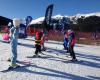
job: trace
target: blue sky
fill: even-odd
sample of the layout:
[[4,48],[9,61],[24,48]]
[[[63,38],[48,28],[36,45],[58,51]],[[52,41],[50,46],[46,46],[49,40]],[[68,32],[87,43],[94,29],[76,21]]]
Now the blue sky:
[[4,16],[12,19],[12,18],[16,17],[21,18],[25,18],[27,16],[32,16],[34,20],[35,19],[39,17],[41,17],[45,15],[45,12],[46,8],[48,5],[53,3],[54,5],[53,15],[61,14],[64,15],[74,15],[80,13],[84,13],[100,12],[100,0],[0,0],[0,16]]

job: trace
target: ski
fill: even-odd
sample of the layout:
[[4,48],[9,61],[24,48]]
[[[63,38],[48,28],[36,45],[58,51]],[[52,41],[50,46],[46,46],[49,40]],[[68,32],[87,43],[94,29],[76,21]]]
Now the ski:
[[0,71],[0,72],[4,72],[5,73],[6,72],[13,71],[20,68],[27,67],[30,65],[28,64],[25,65],[16,67],[17,68],[14,68],[10,66],[5,69]]

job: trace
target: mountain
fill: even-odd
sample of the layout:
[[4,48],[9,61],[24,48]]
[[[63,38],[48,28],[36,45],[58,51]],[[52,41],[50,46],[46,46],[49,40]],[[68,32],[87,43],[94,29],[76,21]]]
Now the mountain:
[[44,21],[44,17],[39,17],[41,18],[38,18],[34,20],[32,20],[29,24],[29,25],[36,24],[40,24]]
[[[76,21],[79,17],[80,19],[83,15],[84,18],[91,16],[99,16],[100,18],[100,12],[97,12],[95,13],[82,14],[77,14],[73,16],[65,16],[60,14],[53,16],[52,15],[52,19],[59,20],[64,18],[67,19],[71,19],[69,20],[73,21],[73,17]],[[34,20],[31,21],[30,25],[35,24],[40,24],[44,21],[44,17],[39,17],[41,18],[38,18]]]
[[86,17],[93,16],[99,16],[100,18],[100,12],[96,12],[98,13],[94,13],[82,14],[77,14],[76,16],[80,18],[82,16]]
[[56,15],[51,17],[54,19],[63,19],[61,18],[65,17],[60,14]]

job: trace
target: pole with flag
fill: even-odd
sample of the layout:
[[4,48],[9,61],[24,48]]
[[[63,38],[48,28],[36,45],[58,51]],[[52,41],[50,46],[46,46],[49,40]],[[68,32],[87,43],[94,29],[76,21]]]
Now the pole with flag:
[[45,29],[47,32],[50,28],[51,18],[53,10],[53,6],[55,5],[52,4],[48,6],[46,10],[44,22],[44,26],[43,29],[45,33]]
[[[53,10],[53,4],[52,4],[48,6],[46,10],[45,17],[43,24],[43,37],[45,38],[47,33],[48,30],[49,32],[50,28],[51,18]],[[42,49],[42,50],[46,50],[46,47],[45,49],[44,44],[45,40],[43,40]]]

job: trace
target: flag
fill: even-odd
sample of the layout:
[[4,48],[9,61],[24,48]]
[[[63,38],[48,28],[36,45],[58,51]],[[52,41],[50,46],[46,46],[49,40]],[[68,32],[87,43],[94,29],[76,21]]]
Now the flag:
[[44,28],[46,29],[50,29],[49,25],[50,27],[51,18],[53,10],[53,4],[52,4],[48,6],[46,10],[44,22]]
[[31,16],[27,16],[26,19],[26,25],[27,25],[32,21],[32,17]]

